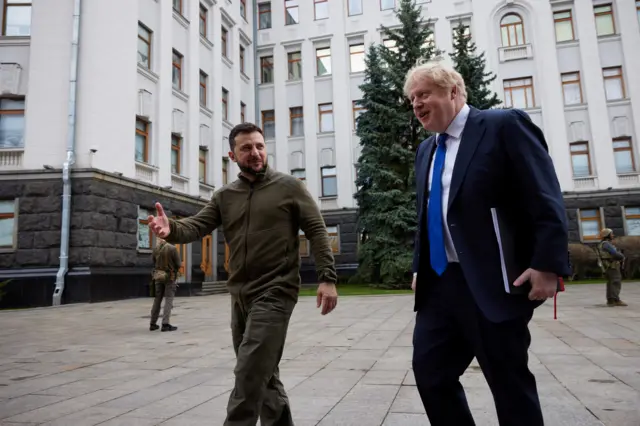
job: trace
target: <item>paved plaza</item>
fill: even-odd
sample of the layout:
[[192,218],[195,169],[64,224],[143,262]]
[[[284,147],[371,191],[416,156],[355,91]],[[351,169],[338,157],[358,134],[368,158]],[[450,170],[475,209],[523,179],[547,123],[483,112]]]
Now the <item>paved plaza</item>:
[[[233,381],[234,356],[229,332],[230,306],[228,295],[176,299],[172,322],[180,328],[173,333],[148,332],[150,299],[0,312],[0,425],[61,425],[65,426],[222,425],[226,404]],[[323,318],[315,307],[315,298],[302,297],[293,316],[281,368],[282,378],[289,392],[296,425],[412,426],[429,424],[417,392],[411,368],[413,316],[413,296],[388,296],[342,297],[335,312]],[[599,426],[640,426],[640,284],[624,284],[622,296],[631,305],[625,309],[604,307],[604,285],[571,285],[559,298],[559,319],[554,322],[552,301],[537,309],[532,325],[531,367],[537,377],[547,426]],[[477,364],[472,364],[462,378],[478,426],[498,425],[491,395]]]

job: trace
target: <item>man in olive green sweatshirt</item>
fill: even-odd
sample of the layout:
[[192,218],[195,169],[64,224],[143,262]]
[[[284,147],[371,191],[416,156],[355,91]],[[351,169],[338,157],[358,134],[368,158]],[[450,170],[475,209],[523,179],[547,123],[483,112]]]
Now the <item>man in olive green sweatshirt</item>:
[[229,137],[230,149],[229,158],[238,164],[241,171],[237,180],[216,191],[207,205],[195,216],[178,220],[167,218],[161,205],[156,203],[157,216],[149,216],[149,229],[170,243],[189,243],[203,238],[221,225],[230,253],[228,287],[232,302],[231,324],[233,344],[237,359],[235,370],[235,385],[230,397],[224,426],[255,426],[259,418],[262,425],[277,426],[293,426],[288,398],[279,377],[278,366],[283,352],[289,321],[298,298],[300,283],[299,229],[303,230],[310,243],[318,276],[317,307],[322,306],[322,315],[329,314],[337,305],[336,274],[334,261],[325,224],[317,205],[302,182],[298,178],[272,170],[267,163],[267,153],[262,130],[252,123],[243,123],[231,130]]

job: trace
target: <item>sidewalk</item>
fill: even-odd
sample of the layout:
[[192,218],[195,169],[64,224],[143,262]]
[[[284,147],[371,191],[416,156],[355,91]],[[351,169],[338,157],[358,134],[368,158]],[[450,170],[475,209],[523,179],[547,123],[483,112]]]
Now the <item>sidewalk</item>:
[[[229,331],[229,296],[176,298],[172,322],[180,328],[172,333],[149,332],[148,327],[151,299],[41,309],[0,312],[0,425],[130,426],[143,425],[221,425],[233,379],[234,358]],[[293,316],[280,374],[288,390],[297,426],[321,425],[394,426],[428,425],[415,385],[411,369],[413,301],[411,296],[342,297],[335,312],[323,318],[315,307],[315,298],[302,297]],[[532,325],[531,367],[537,378],[546,421],[549,426],[639,426],[640,418],[640,284],[624,284],[622,294],[628,308],[607,308],[604,304],[604,285],[571,285],[559,296],[558,321],[554,321],[552,300],[537,310]],[[473,363],[462,378],[478,426],[498,425],[492,398],[478,365]]]

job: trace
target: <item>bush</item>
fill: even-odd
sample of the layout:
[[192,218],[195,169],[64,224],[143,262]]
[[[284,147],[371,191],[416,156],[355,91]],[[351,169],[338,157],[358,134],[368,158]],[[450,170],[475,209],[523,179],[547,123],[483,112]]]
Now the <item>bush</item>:
[[0,282],[0,301],[2,301],[3,296],[7,293],[3,291],[3,288],[12,280],[5,280],[7,281]]
[[593,247],[585,244],[575,243],[573,244],[569,244],[570,258],[572,264],[573,272],[572,279],[581,279],[601,277],[602,273],[597,262],[597,255]]
[[614,243],[618,250],[622,251],[626,258],[623,273],[623,278],[632,279],[640,278],[640,237],[634,236],[626,236],[624,237],[620,237],[615,239]]

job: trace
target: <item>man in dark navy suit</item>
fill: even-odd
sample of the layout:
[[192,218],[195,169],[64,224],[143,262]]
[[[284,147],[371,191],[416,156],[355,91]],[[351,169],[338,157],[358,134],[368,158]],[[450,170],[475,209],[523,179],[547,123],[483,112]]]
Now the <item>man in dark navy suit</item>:
[[[414,335],[413,368],[419,393],[432,426],[466,426],[475,424],[459,379],[475,356],[491,389],[501,426],[539,426],[544,424],[535,379],[528,367],[528,350],[531,340],[528,324],[536,307],[555,294],[558,277],[569,273],[567,260],[568,240],[567,223],[561,191],[543,134],[524,112],[514,109],[478,110],[466,104],[466,89],[460,74],[442,62],[418,65],[407,74],[404,91],[412,103],[414,113],[425,129],[436,134],[420,144],[416,157],[418,227],[413,264],[416,320]],[[499,248],[492,220],[491,208],[497,208],[509,223],[516,242],[514,256],[523,273],[514,282],[515,286],[531,289],[520,295],[506,292],[503,281]]]

